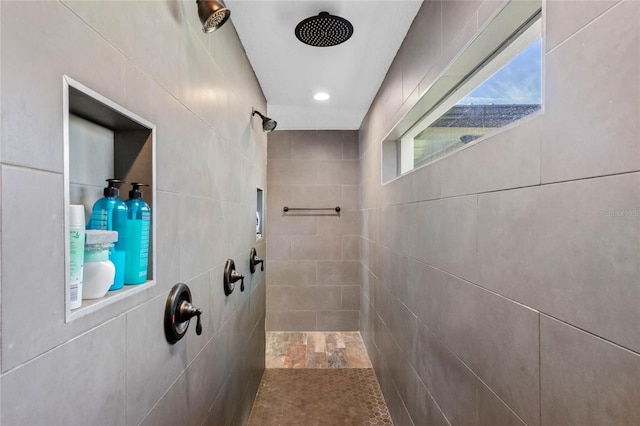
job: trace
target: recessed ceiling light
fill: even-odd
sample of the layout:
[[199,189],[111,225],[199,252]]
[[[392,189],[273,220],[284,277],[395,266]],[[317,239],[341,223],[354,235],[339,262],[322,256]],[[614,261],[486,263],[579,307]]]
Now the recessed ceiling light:
[[320,101],[324,101],[329,99],[330,97],[331,96],[327,93],[323,92],[319,92],[314,95],[314,99]]

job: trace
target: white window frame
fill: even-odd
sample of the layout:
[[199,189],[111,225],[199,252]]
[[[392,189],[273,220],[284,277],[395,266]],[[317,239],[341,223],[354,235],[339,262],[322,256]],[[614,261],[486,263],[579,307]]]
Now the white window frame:
[[[450,64],[429,88],[425,92],[416,104],[389,133],[382,143],[381,168],[381,179],[383,185],[414,170],[414,138],[442,116],[468,94],[490,77],[542,35],[541,2],[511,0],[502,9]],[[490,132],[467,145],[475,144],[511,126],[509,125]],[[418,167],[423,167],[465,148],[461,147],[455,151],[434,159]]]

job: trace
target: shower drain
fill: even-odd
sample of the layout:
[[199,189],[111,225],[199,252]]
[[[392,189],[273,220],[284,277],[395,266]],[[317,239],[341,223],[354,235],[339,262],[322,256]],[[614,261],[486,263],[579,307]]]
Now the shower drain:
[[341,17],[332,15],[327,12],[320,12],[319,15],[310,17],[303,20],[296,26],[295,31],[296,37],[302,42],[308,45],[318,47],[328,47],[337,45],[346,42],[352,35],[354,30],[352,24],[347,20]]

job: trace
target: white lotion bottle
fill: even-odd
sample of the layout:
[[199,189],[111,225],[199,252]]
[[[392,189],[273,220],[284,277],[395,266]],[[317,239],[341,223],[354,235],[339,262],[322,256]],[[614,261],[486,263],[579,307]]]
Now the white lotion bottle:
[[70,309],[76,309],[80,307],[82,302],[83,274],[84,264],[85,234],[85,218],[83,205],[69,205],[69,281]]

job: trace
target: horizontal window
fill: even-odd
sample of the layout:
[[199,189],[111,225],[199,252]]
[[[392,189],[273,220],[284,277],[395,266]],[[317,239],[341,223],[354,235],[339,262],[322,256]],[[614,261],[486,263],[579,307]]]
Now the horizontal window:
[[[425,94],[407,117],[421,117],[413,122],[402,121],[383,143],[383,181],[387,181],[413,169],[431,162],[520,119],[541,109],[542,47],[540,9],[531,9],[531,2],[526,2],[529,10],[512,1],[459,57],[444,74]],[[452,84],[453,75],[465,69],[469,71]],[[514,15],[520,17],[517,28],[511,32]],[[420,108],[427,111],[420,116]],[[474,63],[473,58],[484,58]],[[407,129],[398,137],[403,128]],[[445,84],[453,85],[449,89]]]
[[540,109],[541,105],[541,39],[538,39],[504,66],[491,77],[462,99],[423,130],[420,126],[412,132],[420,131],[413,139],[414,147],[414,168],[430,162],[471,142],[497,129],[505,126]]

